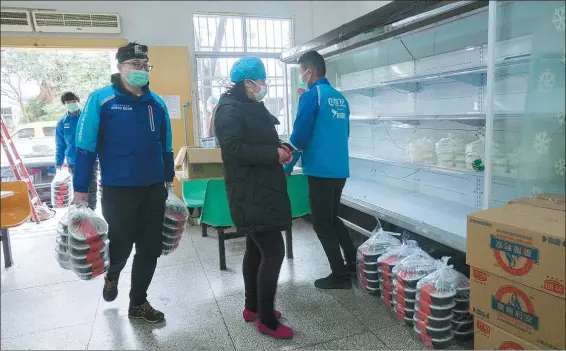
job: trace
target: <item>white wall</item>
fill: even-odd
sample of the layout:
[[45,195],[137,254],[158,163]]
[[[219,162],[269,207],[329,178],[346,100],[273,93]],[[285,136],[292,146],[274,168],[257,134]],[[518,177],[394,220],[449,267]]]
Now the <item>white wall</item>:
[[311,1],[312,5],[312,15],[311,30],[313,37],[316,37],[366,14],[391,2],[392,1]]

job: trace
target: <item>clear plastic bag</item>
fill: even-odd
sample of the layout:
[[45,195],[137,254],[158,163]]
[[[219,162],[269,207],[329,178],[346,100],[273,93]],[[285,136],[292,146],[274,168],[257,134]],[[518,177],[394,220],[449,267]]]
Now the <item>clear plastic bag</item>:
[[426,137],[422,137],[422,138],[414,140],[409,143],[408,150],[407,148],[411,162],[431,165],[436,164],[437,160],[435,145],[430,139]]
[[469,279],[451,266],[444,266],[420,280],[417,284],[416,304],[414,318],[415,325],[414,329],[425,344],[437,348],[446,348],[458,340],[465,341],[470,340],[473,336],[473,318],[469,311]]
[[392,271],[395,265],[405,258],[416,252],[419,248],[417,242],[413,240],[408,240],[401,245],[389,247],[378,259],[378,267],[379,287],[381,291],[381,297],[387,306],[391,308],[393,307],[394,297],[394,276]]
[[189,213],[185,203],[182,201],[174,194],[170,190],[165,206],[166,207],[162,235],[162,254],[167,255],[174,251],[178,247],[187,223],[189,217]]
[[51,203],[54,208],[64,208],[69,207],[73,197],[72,176],[67,169],[56,170],[55,176],[51,183]]
[[82,280],[89,280],[103,274],[108,270],[109,262],[108,223],[87,207],[82,205],[72,205],[69,210],[67,227],[68,229],[68,253],[70,266],[71,270],[77,274]]
[[401,246],[401,241],[395,237],[402,235],[398,233],[384,231],[378,220],[378,224],[372,233],[372,236],[361,245],[357,251],[357,272],[360,284],[370,295],[380,296],[378,269],[378,258],[385,252],[387,248],[394,246]]
[[57,228],[56,240],[55,251],[56,258],[58,262],[61,267],[67,270],[71,268],[70,263],[70,259],[68,251],[68,242],[69,238],[68,227],[68,212],[61,217],[58,223]]

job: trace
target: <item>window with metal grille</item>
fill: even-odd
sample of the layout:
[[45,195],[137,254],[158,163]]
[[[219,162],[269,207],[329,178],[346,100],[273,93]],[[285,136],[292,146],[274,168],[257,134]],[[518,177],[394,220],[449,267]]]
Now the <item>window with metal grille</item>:
[[198,129],[200,138],[209,136],[210,123],[213,110],[220,96],[230,85],[230,69],[237,60],[245,56],[256,56],[263,60],[267,73],[268,94],[263,100],[268,110],[280,120],[278,131],[280,135],[289,135],[289,113],[288,98],[290,87],[288,83],[286,66],[279,60],[279,56],[282,51],[292,46],[292,20],[283,18],[270,18],[236,15],[196,14],[193,17],[195,40],[195,53],[197,73],[198,103]]

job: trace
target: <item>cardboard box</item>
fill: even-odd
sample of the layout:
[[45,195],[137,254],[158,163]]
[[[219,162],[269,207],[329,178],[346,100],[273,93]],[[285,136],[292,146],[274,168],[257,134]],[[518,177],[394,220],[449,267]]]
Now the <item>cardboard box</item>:
[[539,207],[561,211],[566,212],[566,196],[562,195],[552,194],[540,194],[540,195],[512,200],[508,203],[519,203],[526,204],[532,206]]
[[475,317],[486,321],[493,325],[536,345],[540,348],[551,349],[566,349],[566,343],[566,300],[541,291],[509,280],[475,267],[471,267],[472,273],[470,279],[470,304],[471,310]]
[[474,350],[538,350],[540,347],[526,341],[478,318],[476,318],[474,325]]
[[565,299],[566,259],[565,216],[564,212],[541,207],[528,205],[521,203],[514,203],[474,213],[468,215],[467,230],[467,264],[482,269],[522,284]]
[[208,149],[204,148],[182,147],[175,160],[175,167],[182,167],[183,173],[183,178],[188,179],[219,178],[224,176],[224,171],[220,148],[214,148]]

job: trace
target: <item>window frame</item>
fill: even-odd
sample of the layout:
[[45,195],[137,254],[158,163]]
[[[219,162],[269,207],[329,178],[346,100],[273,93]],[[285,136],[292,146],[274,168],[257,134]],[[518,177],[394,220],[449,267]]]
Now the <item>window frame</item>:
[[[193,98],[196,102],[193,106],[193,124],[194,142],[196,146],[199,146],[201,136],[202,120],[201,111],[206,110],[206,106],[201,106],[200,96],[199,87],[200,89],[199,80],[198,59],[223,58],[235,58],[237,59],[248,56],[254,56],[263,59],[273,59],[280,60],[281,52],[262,52],[248,51],[248,28],[247,23],[249,19],[284,20],[289,21],[289,49],[294,46],[295,33],[294,28],[294,21],[293,17],[276,16],[257,15],[238,13],[197,12],[196,12],[192,13],[193,45],[194,52],[193,57],[193,80],[195,88]],[[203,51],[197,50],[195,19],[198,16],[237,17],[241,19],[242,25],[242,29],[243,51]],[[289,109],[290,81],[289,81],[287,65],[283,64],[283,78],[285,82],[286,90],[284,99],[284,104],[287,114],[284,127],[287,133],[290,133],[291,121],[291,112]],[[206,100],[201,103],[206,105]]]

